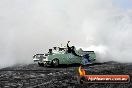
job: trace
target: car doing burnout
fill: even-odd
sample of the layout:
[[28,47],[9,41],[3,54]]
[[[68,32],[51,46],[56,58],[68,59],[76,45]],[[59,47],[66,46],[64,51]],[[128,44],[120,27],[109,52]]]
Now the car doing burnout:
[[61,64],[68,64],[66,65],[73,64],[83,64],[83,57],[84,55],[88,55],[89,57],[88,56],[88,61],[89,63],[93,63],[95,61],[96,57],[95,53],[93,52],[95,51],[84,51],[80,48],[79,50],[75,50],[76,54],[77,53],[76,55],[71,52],[71,53],[68,52],[68,48],[66,47],[53,47],[53,49],[49,49],[49,52],[45,54],[37,54],[33,56],[33,61],[36,62],[41,66],[50,66],[48,65],[56,67],[57,66]]

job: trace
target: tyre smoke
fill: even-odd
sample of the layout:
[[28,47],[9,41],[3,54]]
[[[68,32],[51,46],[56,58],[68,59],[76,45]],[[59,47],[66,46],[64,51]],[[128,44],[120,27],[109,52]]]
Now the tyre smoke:
[[107,1],[105,0],[60,0],[39,0],[35,1],[27,0],[10,0],[12,1],[1,0],[0,3],[0,40],[0,56],[1,54],[0,63],[0,67],[4,67],[13,65],[18,64],[24,64],[33,63],[32,56],[37,53],[45,53],[50,48],[54,46],[60,46],[61,44],[65,45],[69,39],[73,45],[78,46],[84,47],[84,49],[91,50],[95,50],[97,55],[97,59],[100,61],[110,61],[112,60],[122,62],[132,62],[131,56],[132,48],[132,40],[131,42],[132,34],[132,29],[131,31],[132,25],[132,12],[131,8],[127,9],[123,9],[119,6],[112,0]]

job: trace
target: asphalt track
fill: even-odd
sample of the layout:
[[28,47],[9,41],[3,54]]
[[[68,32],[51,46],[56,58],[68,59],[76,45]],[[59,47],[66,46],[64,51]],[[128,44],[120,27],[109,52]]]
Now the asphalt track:
[[[11,67],[0,69],[0,88],[132,88],[132,83],[131,79],[129,83],[100,83],[102,84],[97,83],[79,84],[78,83],[76,77],[78,74],[78,65],[74,66],[76,65],[67,66],[61,65],[61,66],[56,68],[50,67],[40,67],[36,64],[31,64],[27,65],[18,65]],[[101,64],[97,63],[93,65],[89,65],[87,69],[88,73],[91,74],[126,74],[130,75],[130,78],[132,78],[132,64],[130,63],[123,63],[111,62],[107,62]]]

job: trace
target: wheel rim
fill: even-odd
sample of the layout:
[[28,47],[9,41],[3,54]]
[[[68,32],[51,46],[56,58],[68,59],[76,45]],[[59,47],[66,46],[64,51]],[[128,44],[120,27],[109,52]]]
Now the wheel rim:
[[59,64],[57,59],[55,59],[54,61],[53,59],[53,64],[54,66],[58,66]]

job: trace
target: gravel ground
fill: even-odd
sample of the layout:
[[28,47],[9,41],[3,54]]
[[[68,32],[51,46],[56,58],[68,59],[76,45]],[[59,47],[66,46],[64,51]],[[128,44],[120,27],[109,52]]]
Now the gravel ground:
[[[64,67],[66,66],[61,66],[57,68],[45,67],[40,67],[36,64],[30,64],[28,65],[19,65],[11,67],[7,67],[7,68],[0,69],[0,88],[132,88],[132,81],[131,81],[128,83],[121,83],[115,84],[101,83],[103,84],[96,83],[82,84],[78,84],[76,77],[77,73],[78,66],[72,66]],[[126,63],[128,64],[124,64],[113,62],[106,62],[108,63],[101,64],[97,64],[88,66],[87,72],[90,74],[129,74],[131,79],[132,77],[132,64]]]

